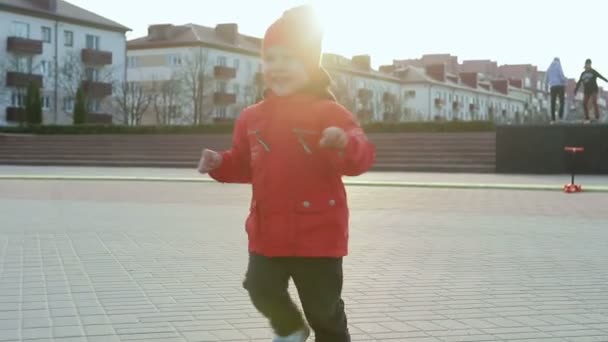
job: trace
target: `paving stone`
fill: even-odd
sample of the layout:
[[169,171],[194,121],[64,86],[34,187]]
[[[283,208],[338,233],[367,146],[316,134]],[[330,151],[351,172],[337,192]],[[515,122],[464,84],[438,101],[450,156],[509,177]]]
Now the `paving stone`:
[[[92,342],[138,341],[268,341],[272,334],[267,322],[254,310],[242,285],[247,259],[246,240],[243,225],[251,191],[246,187],[211,184],[82,182],[84,183],[0,181],[0,257],[0,340]],[[404,341],[447,342],[519,341],[566,342],[604,341],[600,336],[608,336],[608,293],[606,289],[605,261],[608,257],[608,214],[603,203],[608,203],[608,194],[590,193],[575,198],[552,192],[378,188],[352,188],[348,188],[351,211],[350,255],[345,260],[345,298],[353,341]],[[24,207],[38,215],[20,214]]]

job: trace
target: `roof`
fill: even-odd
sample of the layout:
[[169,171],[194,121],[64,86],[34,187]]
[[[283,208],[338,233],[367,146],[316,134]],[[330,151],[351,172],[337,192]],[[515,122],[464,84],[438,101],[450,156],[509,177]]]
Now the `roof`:
[[36,5],[35,1],[21,0],[0,0],[0,9],[8,11],[12,11],[38,17],[56,19],[77,24],[96,27],[119,32],[131,31],[129,28],[109,19],[74,5],[64,0],[56,0],[57,5],[56,10],[49,10]]
[[[505,94],[493,91],[489,91],[485,89],[480,87],[476,88],[472,88],[465,85],[455,83],[450,81],[442,82],[436,80],[427,75],[425,71],[419,68],[411,66],[408,66],[398,71],[402,75],[402,80],[407,83],[426,83],[448,87],[461,90],[478,92],[483,94],[506,98],[520,100],[513,97]],[[527,90],[516,88],[515,90],[522,92],[527,92]]]
[[198,25],[192,23],[184,25],[167,25],[168,34],[166,39],[153,39],[149,36],[133,39],[128,42],[128,49],[132,50],[173,47],[200,45],[205,45],[222,49],[231,50],[235,50],[258,56],[261,52],[261,39],[255,37],[244,35],[239,33],[235,44],[224,39],[217,33],[215,28]]
[[324,53],[322,60],[323,67],[338,72],[343,72],[358,76],[373,78],[395,83],[401,83],[400,79],[390,74],[385,73],[372,69],[363,69],[353,64],[352,60],[341,55],[330,53]]

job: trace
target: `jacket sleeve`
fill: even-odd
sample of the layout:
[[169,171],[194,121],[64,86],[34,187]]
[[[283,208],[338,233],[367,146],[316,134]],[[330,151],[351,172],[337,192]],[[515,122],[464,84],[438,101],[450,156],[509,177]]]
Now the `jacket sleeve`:
[[347,136],[348,140],[346,147],[342,150],[327,150],[326,152],[330,161],[335,168],[341,175],[350,176],[358,176],[368,171],[373,165],[375,161],[375,147],[369,140],[364,131],[349,111],[336,103],[333,103],[326,109],[329,113],[325,114],[328,118],[325,122],[323,129],[330,127],[338,127],[344,130]]
[[598,72],[596,70],[595,72],[596,76],[601,79],[605,81],[606,82],[608,82],[608,80]]
[[218,182],[225,183],[251,183],[250,151],[246,123],[247,110],[244,110],[236,121],[233,136],[231,149],[221,152],[222,160],[221,166],[210,172],[209,175]]

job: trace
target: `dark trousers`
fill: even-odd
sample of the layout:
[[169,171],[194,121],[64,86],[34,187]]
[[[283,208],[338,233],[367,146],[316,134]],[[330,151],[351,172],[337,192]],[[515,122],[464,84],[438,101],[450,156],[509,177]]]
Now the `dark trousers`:
[[595,114],[595,118],[599,120],[599,109],[597,100],[598,100],[598,91],[590,93],[585,93],[584,96],[583,103],[584,109],[585,119],[589,120],[589,106],[593,106]]
[[351,342],[350,338],[344,306],[341,296],[343,282],[342,263],[342,258],[270,258],[250,253],[248,268],[244,284],[256,309],[268,319],[276,334],[280,336],[287,336],[304,327],[305,323],[301,314],[292,300],[288,292],[289,279],[292,278],[297,289],[306,318],[316,337],[316,342]]
[[565,102],[565,87],[563,86],[554,86],[550,88],[551,98],[551,110],[552,120],[555,121],[556,117],[555,118],[556,106],[556,101],[559,96],[559,102],[560,106],[559,113],[559,119],[563,119],[564,114]]

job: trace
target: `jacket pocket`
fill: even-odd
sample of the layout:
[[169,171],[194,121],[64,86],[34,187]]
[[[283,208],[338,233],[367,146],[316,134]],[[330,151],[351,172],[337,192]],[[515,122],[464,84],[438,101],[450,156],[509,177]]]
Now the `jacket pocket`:
[[344,198],[330,193],[325,193],[309,197],[302,197],[298,203],[295,203],[294,211],[297,240],[302,242],[305,245],[331,248],[334,246],[342,244],[348,237],[348,209]]

